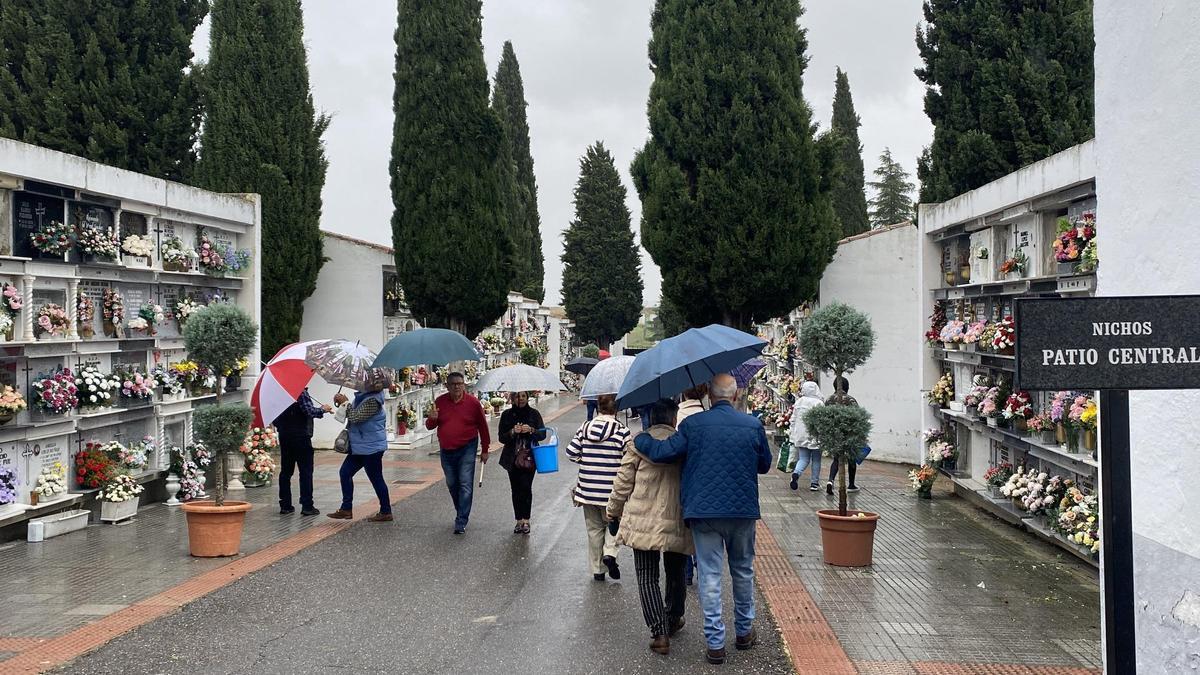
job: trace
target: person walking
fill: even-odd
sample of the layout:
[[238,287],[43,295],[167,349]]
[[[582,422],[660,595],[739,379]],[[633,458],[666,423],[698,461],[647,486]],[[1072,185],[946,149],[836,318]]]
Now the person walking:
[[[686,561],[693,551],[692,537],[683,519],[680,497],[680,468],[678,464],[663,464],[652,462],[639,452],[629,440],[606,509],[607,519],[620,524],[615,541],[633,548],[640,601],[645,621],[652,634],[651,651],[665,655],[670,652],[670,640],[684,625],[685,584],[684,579]],[[675,431],[678,405],[665,398],[652,406],[649,434],[659,440],[670,437]],[[666,603],[659,588],[660,556],[665,573]]]
[[699,597],[704,616],[707,662],[715,665],[724,663],[726,657],[721,578],[727,551],[734,598],[736,649],[748,650],[758,642],[753,623],[755,616],[754,581],[755,529],[760,513],[757,475],[769,472],[773,456],[762,423],[752,416],[735,410],[731,402],[737,393],[737,383],[731,375],[723,373],[714,377],[710,384],[711,410],[691,416],[680,425],[673,436],[660,440],[646,433],[639,434],[634,441],[635,446],[648,460],[661,463],[682,459],[681,497],[684,517],[692,531],[699,584]]
[[372,377],[365,390],[356,392],[352,402],[342,392],[335,395],[334,402],[338,407],[336,415],[337,419],[346,423],[349,434],[349,450],[339,471],[342,495],[342,502],[339,509],[327,515],[334,519],[352,519],[353,479],[359,470],[365,470],[379,501],[380,509],[366,520],[373,522],[390,522],[394,519],[387,484],[383,476],[382,459],[387,447],[386,412],[384,406],[385,392],[390,384],[390,376],[384,371],[378,369],[372,372]]
[[817,383],[813,381],[803,381],[800,390],[800,394],[793,407],[789,432],[789,440],[797,458],[790,483],[791,490],[797,490],[800,477],[811,464],[810,491],[820,490],[821,464],[822,453],[817,441],[803,421],[803,415],[813,408],[823,405]]
[[588,552],[590,568],[596,581],[604,581],[606,571],[612,579],[619,580],[621,575],[616,558],[618,550],[614,531],[610,531],[605,514],[613,484],[620,467],[626,443],[630,437],[629,430],[616,419],[616,396],[604,394],[597,399],[599,415],[579,428],[565,450],[568,459],[580,465],[576,484],[573,490],[573,503],[582,507],[588,539]]
[[280,514],[291,514],[295,512],[292,499],[291,480],[294,473],[299,470],[299,501],[302,516],[319,515],[320,511],[315,507],[313,499],[313,482],[314,450],[312,444],[314,429],[313,419],[322,418],[325,413],[334,411],[328,404],[319,406],[314,403],[306,387],[301,393],[296,402],[289,406],[273,423],[279,435],[281,467],[279,482],[279,494]]
[[[708,383],[702,383],[684,391],[681,396],[682,400],[678,409],[676,426],[683,423],[685,419],[695,414],[705,411],[703,400],[708,394]],[[694,555],[689,555],[686,560],[685,571],[685,582],[687,586],[693,585],[695,565]]]
[[[503,447],[499,461],[500,466],[508,472],[515,520],[514,534],[529,534],[532,497],[532,483],[537,472],[532,463],[532,443],[545,439],[547,434],[541,415],[537,410],[528,405],[529,392],[512,393],[512,406],[501,415],[498,426],[498,435]],[[516,457],[523,452],[528,454],[529,466],[519,466]]]
[[446,378],[448,392],[436,398],[425,423],[428,430],[436,429],[440,452],[441,464],[456,513],[453,532],[460,535],[465,533],[471,510],[473,498],[475,456],[479,450],[482,463],[487,463],[491,440],[486,418],[479,400],[467,392],[464,374],[452,371]]
[[[836,377],[834,383],[835,393],[828,398],[826,405],[858,405],[856,399],[849,395],[849,383],[845,377]],[[834,486],[841,463],[835,459],[831,464],[828,481],[826,485],[826,495],[834,496]],[[848,479],[847,492],[858,492],[859,489],[856,484],[857,462],[848,462]]]

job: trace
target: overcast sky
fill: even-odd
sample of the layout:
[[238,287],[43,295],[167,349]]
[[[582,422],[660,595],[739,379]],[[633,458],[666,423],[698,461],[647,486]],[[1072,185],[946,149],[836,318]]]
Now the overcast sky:
[[[560,302],[562,233],[573,216],[572,190],[578,174],[579,160],[588,145],[601,139],[613,154],[626,185],[636,233],[640,220],[640,205],[628,175],[630,161],[647,136],[645,109],[651,77],[646,56],[652,0],[483,0],[483,43],[490,74],[494,74],[504,40],[512,40],[524,79],[541,217],[548,303]],[[317,106],[334,117],[325,138],[330,166],[324,192],[323,229],[390,245],[391,205],[388,172],[391,138],[396,1],[392,0],[303,0],[312,88]],[[805,79],[805,94],[822,128],[828,127],[836,66],[847,70],[858,115],[868,180],[885,145],[910,172],[915,171],[915,159],[933,132],[922,110],[922,87],[911,71],[919,64],[913,36],[922,0],[806,0],[802,23],[808,30],[810,61]],[[644,251],[645,304],[658,304],[661,276]],[[196,50],[201,59],[207,54],[207,24],[198,32]]]

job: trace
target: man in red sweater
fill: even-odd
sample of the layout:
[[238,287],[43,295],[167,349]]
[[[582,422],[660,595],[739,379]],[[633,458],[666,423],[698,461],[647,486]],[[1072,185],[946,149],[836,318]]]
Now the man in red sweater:
[[454,372],[447,377],[448,392],[436,398],[432,409],[425,423],[428,430],[437,429],[441,463],[447,484],[456,512],[454,534],[464,534],[468,522],[473,498],[474,462],[476,453],[482,443],[481,461],[486,464],[491,440],[486,418],[479,401],[466,391],[465,379],[462,373]]

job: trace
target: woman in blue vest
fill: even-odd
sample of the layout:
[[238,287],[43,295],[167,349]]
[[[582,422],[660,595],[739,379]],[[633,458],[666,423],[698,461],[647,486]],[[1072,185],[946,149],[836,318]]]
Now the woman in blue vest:
[[349,434],[349,451],[339,471],[342,493],[342,507],[328,516],[335,519],[352,519],[353,489],[353,478],[361,468],[365,470],[379,500],[380,510],[366,519],[372,522],[389,522],[393,520],[389,492],[383,475],[382,462],[384,452],[387,448],[386,413],[384,405],[385,393],[392,380],[385,370],[373,370],[367,389],[355,393],[352,401],[339,392],[334,398],[334,403],[338,406],[336,416],[339,421],[346,421]]

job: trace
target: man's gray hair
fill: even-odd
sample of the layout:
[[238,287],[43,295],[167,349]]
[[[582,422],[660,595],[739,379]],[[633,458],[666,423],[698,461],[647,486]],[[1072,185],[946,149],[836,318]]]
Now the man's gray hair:
[[710,397],[714,399],[731,400],[736,396],[737,389],[737,385],[736,381],[733,377],[726,374],[721,374],[714,377],[710,385]]

